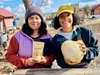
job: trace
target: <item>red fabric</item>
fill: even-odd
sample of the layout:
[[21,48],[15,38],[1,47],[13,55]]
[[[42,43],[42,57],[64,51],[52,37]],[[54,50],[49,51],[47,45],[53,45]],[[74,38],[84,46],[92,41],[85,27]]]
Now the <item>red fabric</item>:
[[8,62],[12,63],[14,65],[18,68],[47,68],[52,65],[51,63],[53,62],[54,58],[55,57],[51,54],[50,56],[45,56],[45,57],[47,60],[48,61],[44,64],[36,64],[30,67],[29,65],[28,67],[28,57],[24,57],[18,56],[19,44],[16,38],[13,36],[10,42],[10,44],[7,50],[7,53],[5,55],[7,61],[8,59]]

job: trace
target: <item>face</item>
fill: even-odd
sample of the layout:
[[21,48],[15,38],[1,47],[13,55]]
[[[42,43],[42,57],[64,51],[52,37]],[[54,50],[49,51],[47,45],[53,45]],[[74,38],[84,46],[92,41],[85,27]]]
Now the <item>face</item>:
[[36,30],[38,30],[41,25],[41,19],[39,15],[35,14],[36,15],[32,15],[32,16],[28,18],[28,23],[30,27],[31,28],[35,31]]
[[59,22],[64,32],[71,32],[72,31],[72,27],[73,19],[72,14],[67,12],[65,12],[59,15]]

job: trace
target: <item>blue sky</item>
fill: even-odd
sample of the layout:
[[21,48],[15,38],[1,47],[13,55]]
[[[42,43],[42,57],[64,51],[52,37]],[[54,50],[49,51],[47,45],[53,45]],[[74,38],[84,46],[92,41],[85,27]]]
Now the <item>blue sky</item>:
[[[63,4],[67,4],[65,3],[69,4],[72,4],[79,3],[79,7],[81,8],[85,6],[87,4],[91,6],[98,4],[100,4],[100,0],[45,0],[47,1],[43,7],[41,8],[44,13],[56,12],[59,6]],[[18,16],[24,16],[25,12],[24,4],[23,4],[22,0],[0,0],[0,8],[4,8],[13,13],[17,15]],[[39,6],[41,1],[42,0],[33,0],[33,4],[36,6]]]

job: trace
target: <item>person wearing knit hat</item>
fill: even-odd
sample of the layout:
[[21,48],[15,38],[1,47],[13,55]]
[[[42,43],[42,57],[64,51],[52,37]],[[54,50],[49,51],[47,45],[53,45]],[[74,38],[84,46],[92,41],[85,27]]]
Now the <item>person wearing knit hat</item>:
[[42,10],[39,8],[35,6],[31,6],[26,10],[25,17],[25,24],[23,24],[23,26],[21,30],[16,33],[15,34],[11,39],[9,46],[7,50],[7,53],[5,54],[6,60],[14,65],[18,68],[50,68],[52,65],[53,60],[54,62],[54,57],[51,50],[51,43],[52,37],[48,32],[46,29],[46,25],[47,26],[44,20]]
[[26,10],[25,16],[25,20],[26,20],[31,16],[34,14],[38,14],[43,20],[43,13],[39,7],[32,6],[28,6],[30,7]]
[[[64,4],[62,5],[58,8],[57,15],[53,20],[55,30],[56,29],[58,29],[57,33],[54,36],[51,43],[52,43],[52,49],[55,56],[56,60],[58,64],[61,68],[85,68],[89,67],[89,63],[98,56],[99,52],[98,47],[98,40],[91,30],[85,27],[79,26],[81,27],[77,26],[80,24],[80,18],[78,14],[76,12],[75,14],[72,6],[67,4]],[[75,42],[76,44],[72,43]],[[76,47],[77,45],[77,49]],[[75,50],[77,51],[74,51]]]

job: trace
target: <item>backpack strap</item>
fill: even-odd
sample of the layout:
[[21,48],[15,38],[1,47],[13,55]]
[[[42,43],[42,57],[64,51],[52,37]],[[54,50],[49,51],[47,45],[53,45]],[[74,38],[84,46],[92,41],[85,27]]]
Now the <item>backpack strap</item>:
[[80,33],[77,37],[77,40],[82,40],[81,34]]
[[[77,40],[82,40],[81,34],[80,33],[77,37]],[[78,25],[79,29],[81,28],[79,27]]]

